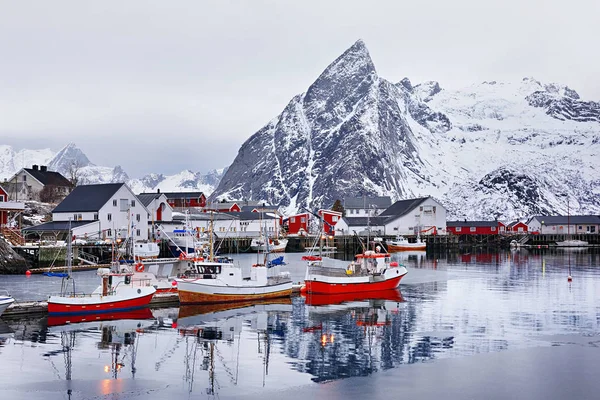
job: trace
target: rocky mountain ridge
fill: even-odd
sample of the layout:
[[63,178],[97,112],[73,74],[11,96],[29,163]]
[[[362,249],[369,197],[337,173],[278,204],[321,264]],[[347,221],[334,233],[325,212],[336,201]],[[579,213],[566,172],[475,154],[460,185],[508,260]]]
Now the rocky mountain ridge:
[[365,45],[359,40],[326,68],[305,93],[294,96],[282,112],[246,141],[211,198],[260,200],[283,205],[289,213],[304,208],[330,207],[336,199],[364,195],[390,195],[394,200],[429,195],[436,197],[448,208],[450,218],[490,219],[495,218],[511,219],[539,213],[566,213],[568,203],[572,213],[600,213],[600,147],[600,108],[597,102],[581,100],[576,91],[564,85],[542,83],[532,78],[508,83],[489,81],[458,90],[447,90],[434,81],[413,85],[407,77],[395,84],[379,77]]

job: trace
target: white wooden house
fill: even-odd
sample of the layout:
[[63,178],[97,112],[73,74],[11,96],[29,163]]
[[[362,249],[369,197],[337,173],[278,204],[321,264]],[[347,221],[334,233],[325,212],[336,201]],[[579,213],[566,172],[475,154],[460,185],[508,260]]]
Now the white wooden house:
[[150,214],[150,222],[171,221],[173,218],[173,210],[169,203],[168,204],[168,199],[164,193],[156,192],[158,193],[143,193],[136,195],[142,204],[146,207]]
[[111,238],[125,238],[130,237],[137,241],[148,239],[148,225],[149,213],[147,209],[126,184],[122,183],[115,183],[111,184],[82,185],[75,188],[52,212],[53,221],[23,230],[30,233],[35,232],[39,234],[46,232],[54,232],[56,237],[66,232],[69,220],[72,221],[72,231],[74,236],[91,241],[96,240],[103,240]]
[[384,196],[370,197],[365,196],[361,197],[352,197],[344,198],[343,205],[346,217],[358,217],[377,216],[392,205],[391,198],[388,196]]
[[424,197],[397,201],[391,206],[379,215],[379,217],[385,217],[384,230],[384,235],[414,235],[418,233],[422,235],[428,235],[432,234],[443,235],[447,234],[446,225],[446,210],[443,205],[431,197]]

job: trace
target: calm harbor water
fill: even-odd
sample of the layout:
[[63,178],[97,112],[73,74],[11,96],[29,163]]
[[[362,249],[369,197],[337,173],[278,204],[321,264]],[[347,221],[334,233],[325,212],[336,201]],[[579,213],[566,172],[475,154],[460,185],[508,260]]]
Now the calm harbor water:
[[[571,355],[581,366],[586,357],[599,356],[596,342],[600,342],[600,254],[590,250],[522,250],[509,252],[430,255],[424,253],[401,253],[393,255],[410,270],[399,290],[363,297],[296,297],[288,301],[230,306],[192,306],[137,312],[117,321],[99,321],[61,325],[64,321],[47,317],[0,321],[0,391],[3,399],[90,399],[259,398],[266,396],[333,398],[361,398],[361,390],[378,382],[412,380],[412,395],[450,386],[455,382],[463,382],[459,393],[440,392],[448,398],[464,398],[459,394],[478,389],[478,381],[471,376],[438,380],[453,371],[501,367],[502,373],[521,371],[515,360],[531,358],[532,351],[551,351],[555,358],[539,368],[558,363],[542,378],[549,382],[575,372],[567,368]],[[0,276],[0,287],[8,287],[18,300],[43,299],[60,286],[60,280],[37,276],[31,278]],[[589,391],[597,389],[597,366],[588,380],[585,374],[577,374],[579,398],[588,398]],[[296,282],[302,280],[305,264],[300,261],[301,254],[286,254],[286,268]],[[80,272],[75,276],[82,290],[95,288],[97,281],[93,272]],[[509,381],[496,391],[506,398],[538,398],[534,395],[518,397],[516,377],[514,394]],[[578,352],[564,353],[560,335],[568,335],[567,343],[576,343]],[[385,387],[367,393],[374,398],[388,398]],[[256,255],[244,254],[235,257],[243,263],[252,263]],[[546,399],[559,392],[533,391]],[[402,388],[396,387],[393,392],[402,395]],[[568,283],[569,265],[573,281]],[[433,386],[431,373],[438,381]]]

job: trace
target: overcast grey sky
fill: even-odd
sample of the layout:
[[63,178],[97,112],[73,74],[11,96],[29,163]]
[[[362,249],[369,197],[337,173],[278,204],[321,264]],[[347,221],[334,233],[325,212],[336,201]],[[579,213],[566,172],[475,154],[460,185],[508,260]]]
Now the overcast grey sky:
[[494,1],[471,0],[387,1],[186,1],[59,1],[0,1],[0,143],[20,148],[59,148],[71,141],[76,143],[95,164],[107,166],[121,165],[133,177],[152,172],[174,173],[184,169],[203,172],[230,165],[243,142],[279,113],[293,96],[306,90],[325,67],[358,39],[364,39],[380,76],[395,82],[406,76],[414,83],[426,80],[438,80],[442,87],[454,88],[485,80],[515,80],[530,75],[539,80],[564,83],[577,90],[583,99],[600,101],[599,69],[600,5],[599,0],[543,1],[512,0]]

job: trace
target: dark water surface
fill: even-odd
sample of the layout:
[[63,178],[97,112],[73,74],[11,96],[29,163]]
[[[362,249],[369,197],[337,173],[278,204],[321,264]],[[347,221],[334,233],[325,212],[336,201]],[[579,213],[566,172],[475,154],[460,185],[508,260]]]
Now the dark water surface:
[[[416,252],[393,255],[410,270],[398,292],[383,292],[363,298],[299,297],[277,303],[171,308],[125,315],[127,319],[54,326],[64,321],[46,318],[0,321],[0,399],[117,399],[244,398],[391,398],[403,397],[432,399],[493,398],[554,398],[599,399],[600,347],[600,254],[589,250],[531,251],[521,250],[514,252],[430,255]],[[30,278],[1,276],[0,281],[19,300],[44,299],[59,287],[60,280],[36,276]],[[296,282],[303,278],[304,267],[299,254],[287,254],[285,267]],[[92,289],[98,284],[93,272],[81,272],[76,275],[79,286]],[[246,264],[256,257],[248,254],[236,257]],[[569,264],[573,281],[568,283]]]

